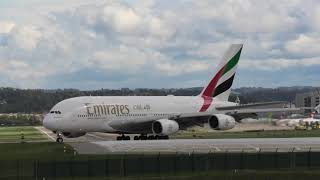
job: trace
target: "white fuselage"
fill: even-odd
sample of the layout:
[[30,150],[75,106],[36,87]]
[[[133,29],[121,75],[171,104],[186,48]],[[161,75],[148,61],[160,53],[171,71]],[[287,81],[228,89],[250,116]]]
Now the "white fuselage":
[[[83,97],[77,97],[64,100],[55,105],[47,115],[44,120],[44,125],[45,127],[54,131],[67,132],[102,132],[113,133],[118,132],[110,126],[110,123],[124,124],[133,121],[137,122],[141,121],[145,121],[149,119],[162,119],[170,117],[170,116],[185,113],[192,113],[199,112],[204,103],[204,99],[199,96],[120,96],[116,97],[112,96],[85,96]],[[214,98],[206,112],[216,113],[216,107],[235,105],[237,103],[223,101],[219,101]]]

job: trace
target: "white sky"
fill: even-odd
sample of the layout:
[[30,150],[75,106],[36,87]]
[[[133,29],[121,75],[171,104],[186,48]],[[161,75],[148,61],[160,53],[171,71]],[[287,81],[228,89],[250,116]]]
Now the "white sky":
[[24,88],[72,88],[89,89],[131,87],[146,87],[150,88],[203,86],[213,74],[217,63],[230,43],[244,43],[244,49],[239,63],[240,67],[236,77],[234,87],[247,86],[261,86],[266,87],[307,85],[320,86],[318,81],[320,62],[320,35],[320,2],[315,0],[298,1],[294,0],[266,1],[244,0],[240,1],[191,1],[179,0],[139,1],[53,0],[0,0],[0,77],[0,86],[10,86]]

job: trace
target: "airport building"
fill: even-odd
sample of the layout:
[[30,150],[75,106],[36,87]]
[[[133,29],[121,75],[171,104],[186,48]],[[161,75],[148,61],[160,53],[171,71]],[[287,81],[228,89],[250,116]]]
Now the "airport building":
[[320,104],[320,91],[311,91],[313,92],[301,93],[296,95],[295,102],[296,107],[310,107],[310,109],[305,109],[304,112],[307,113],[311,112],[316,106]]

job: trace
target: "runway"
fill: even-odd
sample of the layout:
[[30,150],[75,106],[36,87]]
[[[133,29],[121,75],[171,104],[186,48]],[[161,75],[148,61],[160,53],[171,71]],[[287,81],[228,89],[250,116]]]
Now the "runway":
[[[82,143],[86,142],[103,141],[111,141],[116,139],[117,135],[113,134],[99,133],[88,133],[84,136],[83,136],[76,138],[64,138],[64,142],[68,143],[73,142],[73,143],[75,142]],[[55,142],[56,138],[56,134],[55,134],[51,131],[43,127],[38,127],[35,129],[37,129],[44,135],[48,137],[48,141]]]
[[[191,153],[193,152],[198,153],[221,152],[257,152],[261,151],[266,152],[287,152],[292,151],[296,152],[307,151],[320,151],[320,137],[300,138],[252,138],[230,139],[175,139],[165,140],[123,141],[115,141],[116,135],[101,133],[89,133],[84,136],[77,138],[64,138],[65,143],[70,145],[80,154],[101,154],[146,153]],[[39,126],[38,130],[47,136],[49,141],[54,141],[56,136],[51,131]]]
[[138,153],[189,153],[196,152],[194,153],[233,152],[257,152],[261,151],[266,152],[285,152],[320,151],[320,138],[261,138],[253,139],[248,139],[186,139],[182,140],[178,139],[166,140],[133,141],[107,141],[85,142],[74,142],[68,143],[80,154],[107,154]]

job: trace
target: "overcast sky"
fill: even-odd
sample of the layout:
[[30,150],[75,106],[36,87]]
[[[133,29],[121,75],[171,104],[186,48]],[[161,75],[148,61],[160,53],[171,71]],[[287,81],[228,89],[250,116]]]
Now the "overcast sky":
[[131,87],[158,88],[203,86],[212,76],[216,66],[224,52],[231,43],[244,43],[244,47],[233,87],[252,86],[272,87],[305,85],[320,86],[320,1],[314,0],[279,0],[270,1],[246,0],[241,1],[229,0],[192,1],[184,0],[135,1],[57,0],[0,0],[0,86],[6,86],[22,88],[68,88],[91,89]]

